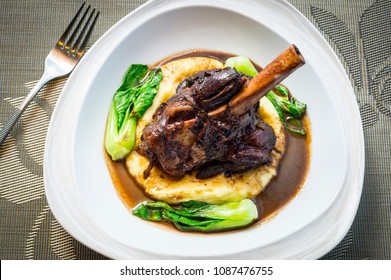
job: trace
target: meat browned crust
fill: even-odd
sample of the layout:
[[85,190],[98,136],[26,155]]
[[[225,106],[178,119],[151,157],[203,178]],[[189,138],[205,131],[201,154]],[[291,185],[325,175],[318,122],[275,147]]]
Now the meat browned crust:
[[[145,173],[146,178],[153,165],[157,165],[173,178],[180,178],[191,172],[195,172],[197,178],[209,178],[223,172],[227,176],[255,168],[261,165],[270,163],[271,159],[270,153],[274,146],[276,139],[273,129],[261,120],[258,113],[259,104],[257,103],[240,116],[234,115],[228,110],[216,117],[208,116],[209,112],[228,102],[233,96],[242,91],[243,87],[249,82],[249,78],[231,68],[224,68],[204,71],[194,74],[183,81],[178,87],[175,95],[157,109],[150,124],[145,127],[142,136],[142,141],[137,150],[141,154],[147,157],[151,164]],[[192,119],[196,120],[189,126],[185,122]]]

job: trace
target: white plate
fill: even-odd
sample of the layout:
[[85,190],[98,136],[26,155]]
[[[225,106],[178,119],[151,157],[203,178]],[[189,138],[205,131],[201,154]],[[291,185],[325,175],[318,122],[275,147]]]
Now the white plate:
[[[341,64],[319,32],[296,10],[284,1],[227,0],[213,1],[206,0],[172,1],[159,0],[150,1],[118,22],[96,42],[73,72],[64,88],[52,117],[47,137],[44,162],[45,191],[52,211],[62,226],[79,241],[106,256],[119,259],[148,258],[262,258],[270,259],[319,258],[333,248],[344,236],[350,227],[356,212],[361,193],[364,169],[364,153],[363,136],[360,117],[353,90]],[[273,219],[267,223],[244,230],[221,234],[205,235],[184,233],[166,230],[134,217],[118,197],[105,164],[103,154],[103,138],[108,110],[113,94],[120,84],[125,70],[133,63],[152,63],[179,51],[199,48],[216,50],[248,56],[261,65],[266,64],[292,43],[298,45],[306,60],[306,65],[284,81],[297,98],[308,104],[308,111],[312,124],[312,138],[310,171],[302,192]]]

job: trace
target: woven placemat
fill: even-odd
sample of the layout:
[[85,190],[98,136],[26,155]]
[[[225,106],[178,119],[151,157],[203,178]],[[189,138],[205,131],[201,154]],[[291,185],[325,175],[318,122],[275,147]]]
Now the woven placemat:
[[[322,259],[391,259],[391,128],[391,1],[345,0],[290,0],[289,2],[301,11],[320,31],[335,51],[343,64],[353,85],[362,118],[365,138],[366,158],[365,179],[361,203],[355,220],[347,235],[337,247]],[[45,137],[50,118],[61,90],[67,80],[64,78],[48,84],[31,104],[0,151],[0,259],[105,259],[105,257],[89,249],[72,238],[58,223],[51,213],[44,194],[43,179],[43,156]],[[34,81],[25,84],[25,90],[18,88],[17,83],[24,84],[19,79],[30,78],[31,72],[39,76],[42,70],[39,63],[43,60],[49,47],[44,46],[29,55],[36,57],[34,63],[27,58],[28,52],[21,50],[20,59],[27,59],[14,66],[10,66],[0,74],[0,123],[2,124],[23,99],[26,92],[34,86]],[[26,6],[31,4],[21,1],[3,1],[0,8],[12,8],[8,15],[1,11],[1,35],[12,31],[14,41],[5,36],[1,44],[1,64],[9,63],[8,56],[18,57],[9,46],[24,46],[19,36],[27,35],[19,29],[15,3],[22,3]],[[95,39],[122,17],[145,1],[93,1],[89,1],[105,12],[101,16]],[[31,5],[31,11],[27,11],[25,16],[31,19],[36,18],[36,14],[55,13],[56,7],[78,7],[79,1],[59,1],[46,7]],[[42,24],[43,19],[36,19],[31,23],[36,27]],[[55,26],[60,24],[53,19],[53,22],[43,22]],[[11,79],[20,72],[25,73],[22,77]],[[57,34],[50,34],[51,38],[55,38]],[[5,30],[4,26],[9,27],[11,31]],[[70,10],[68,15],[72,15],[74,11]]]

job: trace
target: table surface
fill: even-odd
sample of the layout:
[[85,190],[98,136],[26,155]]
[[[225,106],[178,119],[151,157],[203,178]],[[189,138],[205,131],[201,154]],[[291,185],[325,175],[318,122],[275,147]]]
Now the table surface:
[[[322,259],[391,259],[391,91],[391,0],[290,0],[288,1],[307,17],[328,41],[343,64],[354,88],[363,123],[366,165],[362,197],[354,223],[342,242]],[[49,93],[44,91],[31,105],[8,138],[0,151],[0,259],[104,259],[106,258],[74,240],[58,223],[51,212],[44,193],[43,180],[43,153],[45,136],[51,115],[62,86],[61,84],[56,88],[52,88]],[[0,0],[0,58],[1,62],[0,81],[0,128],[14,108],[18,106],[34,83],[42,73],[44,59],[66,24],[80,5],[82,1],[68,0]],[[90,43],[94,42],[116,22],[146,1],[142,0],[91,0],[87,2],[100,10],[101,14]]]

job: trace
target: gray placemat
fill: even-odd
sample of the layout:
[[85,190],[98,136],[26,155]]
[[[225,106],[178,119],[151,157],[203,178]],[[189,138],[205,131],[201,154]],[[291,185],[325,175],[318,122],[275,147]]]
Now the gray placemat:
[[[346,69],[355,91],[362,118],[365,138],[366,158],[365,178],[362,198],[355,221],[346,236],[336,248],[326,255],[322,259],[391,259],[391,121],[391,1],[345,0],[288,0],[315,25],[335,51]],[[72,238],[58,223],[50,211],[44,193],[42,168],[44,144],[47,127],[59,94],[66,78],[47,85],[28,109],[0,151],[0,259],[105,259],[105,257],[84,246]],[[20,102],[42,72],[44,59],[66,24],[71,18],[81,3],[80,1],[27,1],[1,0],[0,5],[0,60],[2,67],[0,74],[0,124],[4,123],[6,118]],[[94,41],[116,22],[131,11],[146,1],[128,1],[118,0],[96,1],[88,1],[102,12],[90,43]]]

